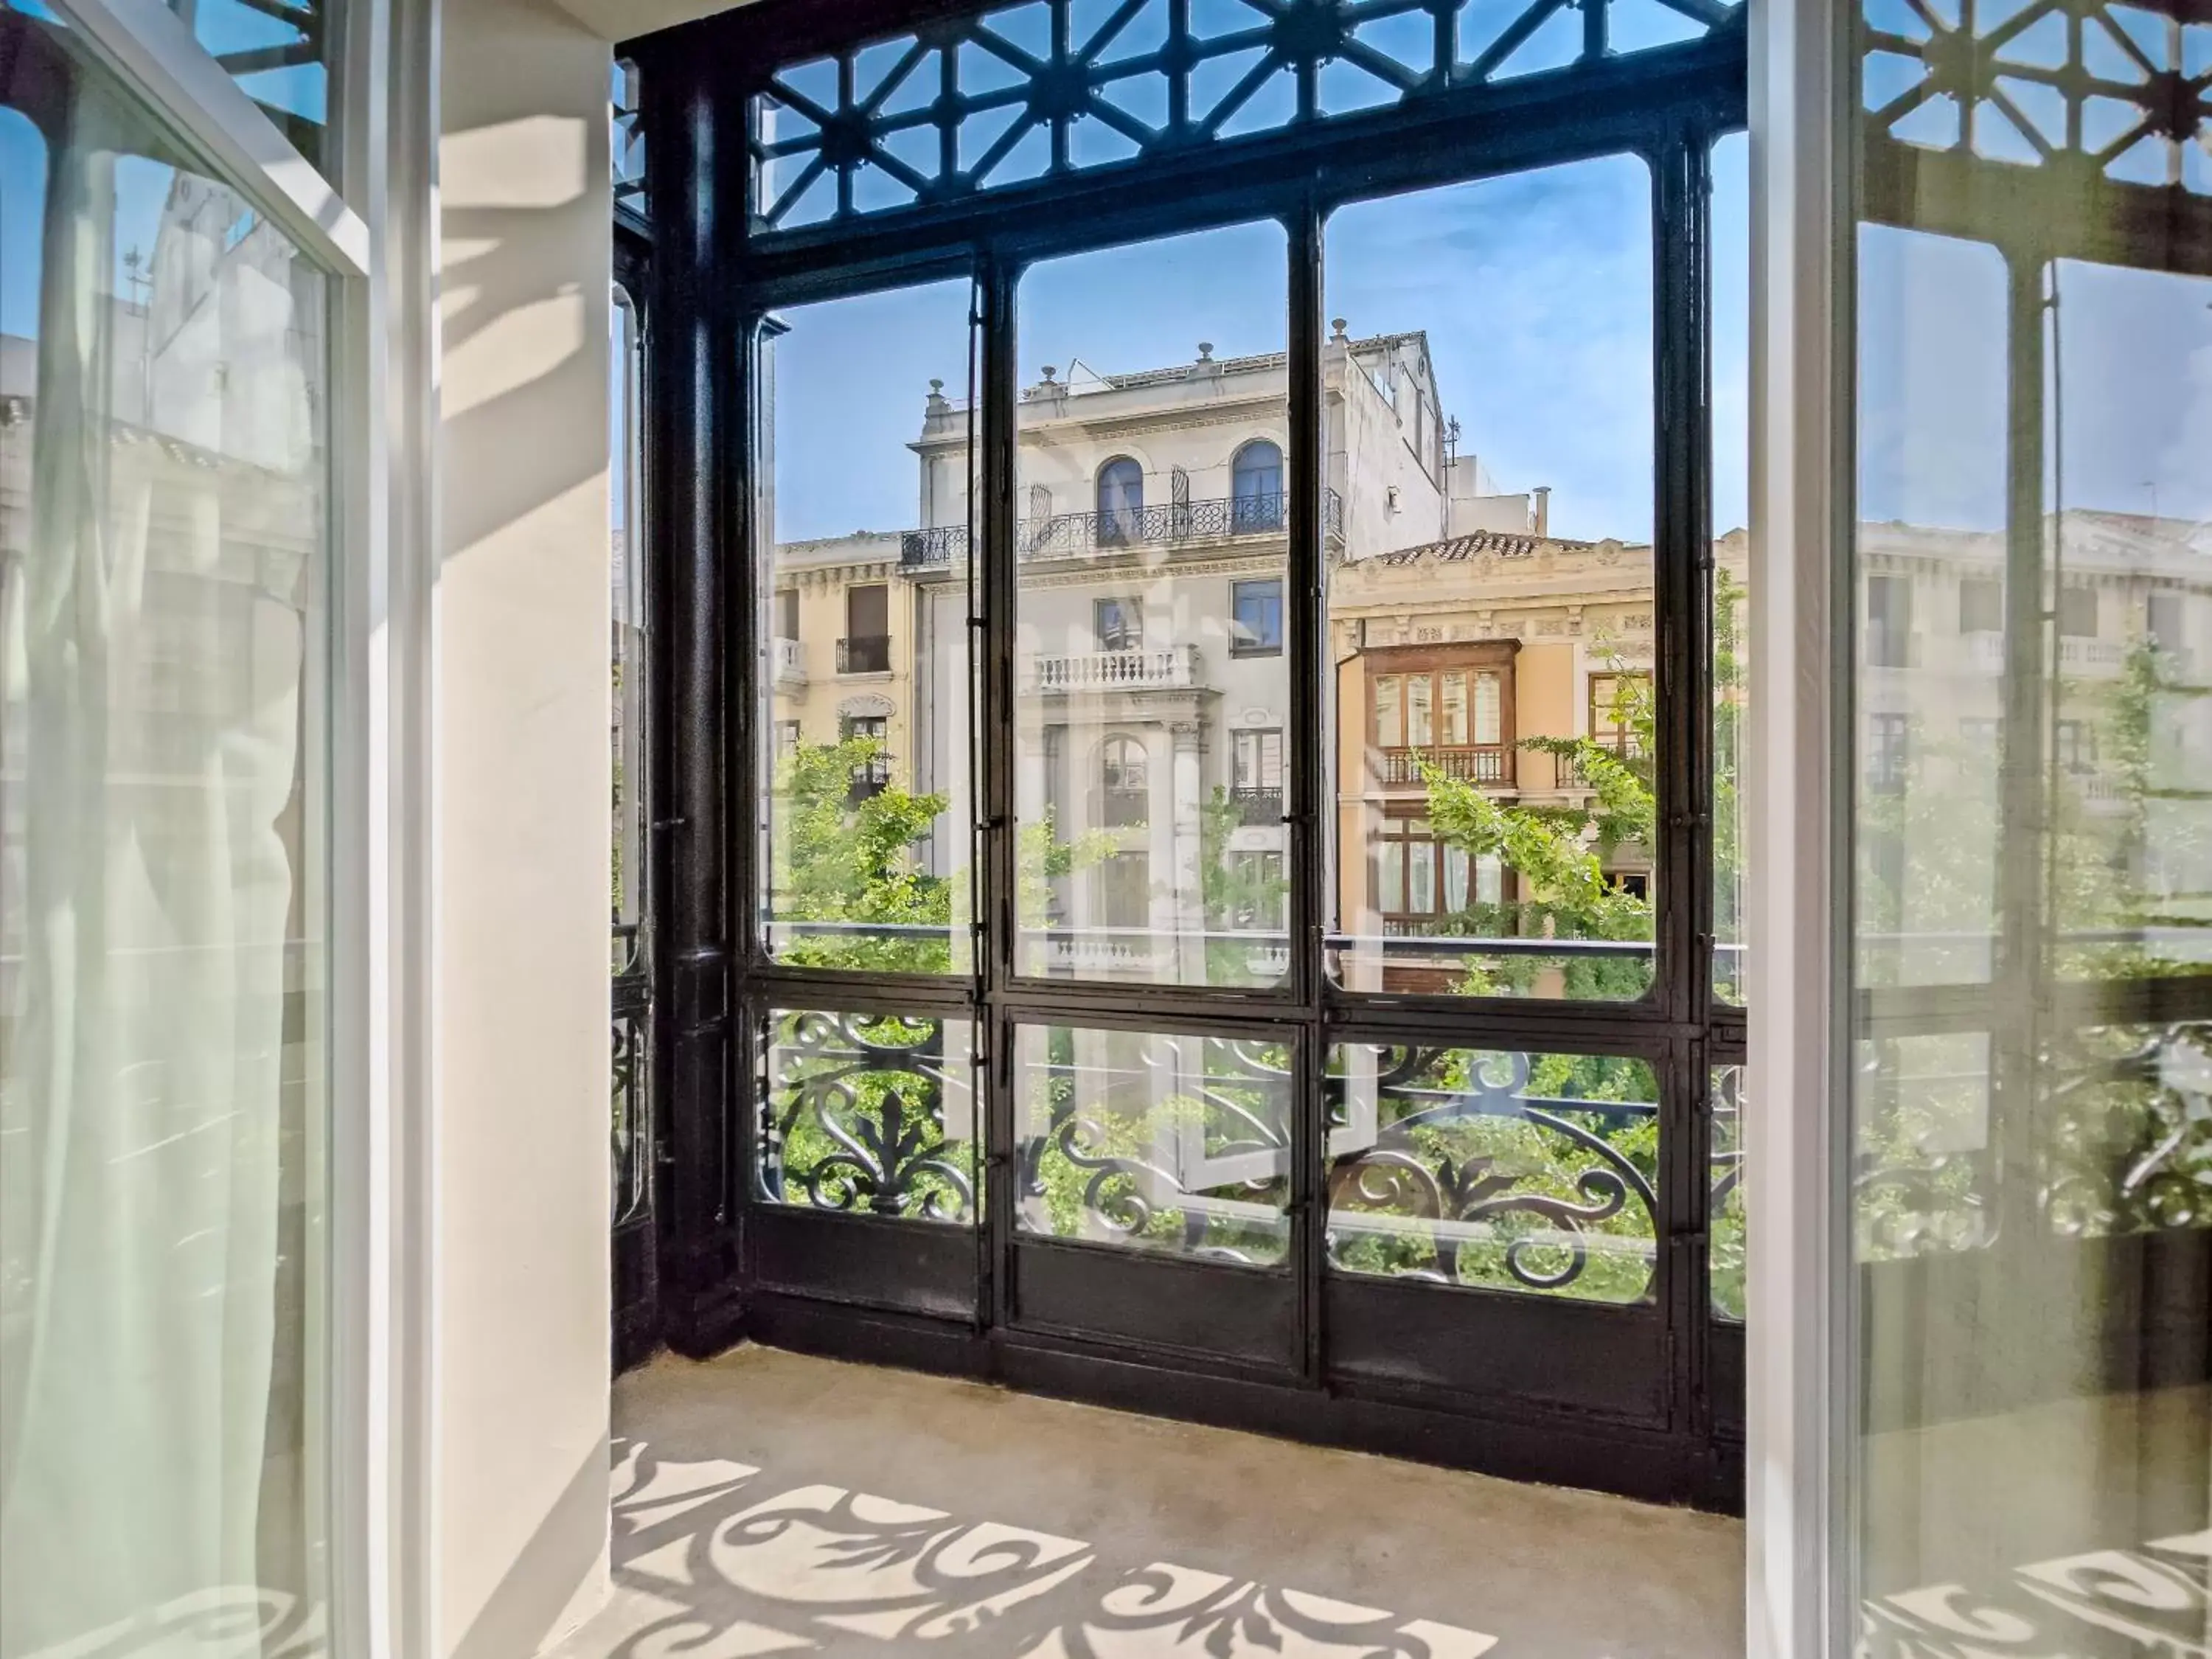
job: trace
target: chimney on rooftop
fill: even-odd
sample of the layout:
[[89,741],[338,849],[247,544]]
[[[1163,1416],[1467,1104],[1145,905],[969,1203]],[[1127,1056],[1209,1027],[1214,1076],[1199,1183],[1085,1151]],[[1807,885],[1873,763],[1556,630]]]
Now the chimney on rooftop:
[[1534,489],[1533,533],[1540,538],[1548,535],[1548,506],[1552,486],[1540,486]]

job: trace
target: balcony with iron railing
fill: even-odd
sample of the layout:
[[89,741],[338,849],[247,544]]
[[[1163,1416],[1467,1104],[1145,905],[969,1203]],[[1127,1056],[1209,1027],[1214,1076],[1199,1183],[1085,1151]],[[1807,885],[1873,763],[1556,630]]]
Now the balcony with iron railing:
[[1246,827],[1272,827],[1280,825],[1284,818],[1284,792],[1281,787],[1237,786],[1230,791],[1230,801],[1237,811],[1238,823]]
[[1200,685],[1199,653],[1193,645],[1036,657],[1029,660],[1028,690],[1048,695],[1126,690],[1190,689]]
[[888,635],[842,637],[837,643],[837,672],[841,674],[887,673],[890,672],[890,638]]
[[1380,750],[1376,762],[1379,781],[1386,787],[1421,787],[1424,783],[1424,764],[1449,778],[1486,785],[1511,787],[1516,778],[1516,751],[1511,744],[1497,744],[1389,748]]
[[[1277,493],[1151,505],[1103,513],[1076,513],[1022,520],[1017,522],[1015,544],[1022,558],[1055,558],[1138,546],[1170,546],[1213,542],[1243,537],[1284,533],[1291,497]],[[966,556],[969,533],[964,525],[906,531],[902,538],[902,565],[909,568],[939,567]],[[1325,535],[1340,543],[1343,538],[1342,498],[1333,489],[1325,492],[1323,519]]]

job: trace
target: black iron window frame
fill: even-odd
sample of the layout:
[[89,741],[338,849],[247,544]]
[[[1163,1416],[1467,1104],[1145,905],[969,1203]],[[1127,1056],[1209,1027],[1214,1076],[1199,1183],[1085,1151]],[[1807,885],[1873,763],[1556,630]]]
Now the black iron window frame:
[[[836,234],[760,230],[750,101],[778,63],[972,15],[963,4],[843,8],[834,16],[771,1],[627,46],[644,68],[660,331],[649,415],[659,476],[690,483],[656,519],[664,821],[670,830],[659,935],[668,1001],[665,1334],[683,1352],[712,1352],[740,1335],[960,1370],[1138,1406],[1723,1508],[1741,1503],[1742,1331],[1712,1312],[1706,1268],[1708,1097],[1711,1070],[1744,1060],[1745,1014],[1711,994],[1710,196],[1711,146],[1746,124],[1741,15],[1699,40],[1496,85],[1449,88],[1396,107],[836,227]],[[1258,990],[1072,982],[1016,973],[1011,753],[1014,715],[1016,299],[1021,272],[1042,259],[1262,218],[1285,227],[1291,442],[1286,458],[1285,647],[1292,684],[1319,684],[1323,666],[1325,503],[1320,447],[1324,224],[1338,205],[1625,152],[1651,169],[1657,676],[1662,722],[1655,987],[1637,1002],[1582,1004],[1352,993],[1328,975],[1325,736],[1316,718],[1292,730],[1285,755],[1291,967],[1282,986]],[[763,709],[753,649],[770,596],[758,590],[761,343],[778,308],[951,278],[969,281],[980,411],[978,520],[962,544],[983,549],[970,578],[979,705],[975,974],[954,979],[797,968],[769,956],[758,914]],[[1650,1370],[1644,1400],[1540,1398],[1481,1370],[1438,1382],[1412,1364],[1342,1364],[1328,1335],[1438,1287],[1343,1279],[1324,1266],[1325,1058],[1333,1042],[1449,1046],[1638,1057],[1659,1077],[1662,1146],[1653,1302],[1633,1310],[1446,1288],[1443,1297],[1492,1310],[1507,1342]],[[1236,1304],[1199,1286],[1240,1273],[1016,1236],[1012,1182],[1015,1030],[1037,1023],[1183,1033],[1284,1031],[1298,1074],[1289,1209],[1285,1363],[1257,1360],[1164,1330],[1058,1318],[1019,1306],[1013,1280],[1026,1271],[1082,1304],[1126,1316],[1188,1292],[1198,1316]],[[750,1127],[766,1012],[792,1007],[973,1020],[986,1122],[983,1224],[967,1234],[871,1217],[812,1214],[757,1202]],[[896,1256],[913,1278],[886,1293],[882,1267]],[[1441,1339],[1464,1367],[1465,1335]]]

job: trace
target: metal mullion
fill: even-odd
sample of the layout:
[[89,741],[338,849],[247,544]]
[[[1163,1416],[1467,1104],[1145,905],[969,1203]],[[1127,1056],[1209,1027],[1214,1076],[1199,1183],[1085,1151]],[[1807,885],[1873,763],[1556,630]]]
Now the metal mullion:
[[1309,192],[1286,225],[1290,454],[1287,594],[1290,684],[1311,688],[1312,696],[1295,699],[1288,757],[1291,808],[1286,821],[1291,886],[1288,921],[1291,949],[1290,990],[1303,1024],[1295,1056],[1291,1131],[1291,1261],[1299,1276],[1299,1363],[1306,1380],[1317,1387],[1323,1375],[1326,1340],[1322,1285],[1326,1268],[1326,1229],[1321,1199],[1326,1189],[1327,1109],[1324,1088],[1323,943],[1328,913],[1325,802],[1328,783],[1322,715],[1335,706],[1328,652],[1322,507],[1326,460],[1322,359],[1325,277],[1324,221],[1317,198]]
[[1165,1036],[1200,1036],[1243,1041],[1265,1038],[1293,1042],[1304,1029],[1295,1017],[1281,1016],[1270,1019],[1240,1020],[1206,1012],[1164,1016],[1158,1010],[1131,1007],[1107,1008],[1026,1006],[1005,1006],[1004,1017],[1011,1026],[1039,1028],[1051,1026],[1085,1030],[1115,1030]]
[[1702,1032],[1711,1006],[1711,652],[1709,148],[1701,124],[1675,121],[1653,157],[1653,276],[1656,501],[1654,544],[1656,690],[1659,713],[1655,989],[1659,1004],[1698,1034],[1670,1045],[1660,1089],[1657,1231],[1661,1280],[1654,1289],[1668,1317],[1669,1418],[1677,1433],[1697,1433],[1709,1422],[1703,1277],[1706,1145]]
[[1656,516],[1654,545],[1656,692],[1660,720],[1658,761],[1655,989],[1660,1004],[1675,1018],[1702,1021],[1710,1004],[1710,968],[1702,960],[1711,930],[1711,872],[1698,857],[1710,835],[1710,695],[1707,590],[1711,563],[1708,477],[1711,454],[1706,358],[1705,150],[1696,129],[1677,125],[1651,160],[1653,171]]
[[1278,1026],[1310,1018],[1307,1008],[1288,998],[1258,996],[1196,987],[1116,984],[1107,981],[1023,981],[1015,985],[994,988],[984,994],[987,1003],[1030,1024],[1040,1018],[1081,1023],[1095,1018],[1126,1023],[1150,1020],[1168,1029],[1196,1019],[1226,1026]]
[[1331,998],[1326,1005],[1323,1029],[1332,1042],[1347,1030],[1395,1032],[1405,1040],[1431,1044],[1596,1053],[1650,1054],[1669,1038],[1697,1035],[1694,1026],[1659,1018],[1625,1018],[1618,1004],[1552,1005],[1517,1009],[1486,1000],[1461,1008],[1407,1007],[1355,998]]
[[2008,496],[2004,602],[2005,647],[1997,851],[1997,952],[1993,972],[1989,1145],[1998,1236],[2031,1241],[2040,1231],[2034,1157],[2041,1071],[2036,1059],[2047,969],[2043,860],[2049,803],[2044,763],[2048,724],[2056,700],[2053,617],[2058,591],[2050,583],[2044,517],[2046,459],[2045,258],[2033,245],[2006,249],[2008,375]]
[[979,1004],[963,981],[918,981],[898,977],[866,975],[791,974],[755,971],[746,975],[744,995],[749,1004],[792,1010],[848,1011],[975,1017]]
[[1492,1030],[1439,1030],[1433,1021],[1411,1024],[1356,1018],[1332,1021],[1325,1032],[1328,1045],[1358,1043],[1569,1054],[1641,1060],[1661,1071],[1672,1045],[1685,1040],[1686,1034],[1678,1030],[1645,1030],[1610,1036],[1600,1031],[1544,1030],[1527,1026]]
[[768,312],[781,307],[911,289],[933,282],[969,278],[976,266],[973,249],[963,245],[937,251],[926,258],[830,258],[811,263],[810,268],[742,275],[732,289],[737,306],[743,311]]
[[978,1301],[988,1328],[1003,1331],[1012,1316],[1012,1253],[1015,1226],[1012,1027],[1001,1006],[1000,992],[1012,973],[1017,926],[1018,864],[1014,817],[1014,674],[1016,596],[1014,495],[1018,428],[1017,268],[990,250],[976,267],[982,331],[979,393],[981,408],[981,627],[970,638],[981,638],[982,860],[979,874],[979,1012],[988,1056],[984,1081],[986,1210]]

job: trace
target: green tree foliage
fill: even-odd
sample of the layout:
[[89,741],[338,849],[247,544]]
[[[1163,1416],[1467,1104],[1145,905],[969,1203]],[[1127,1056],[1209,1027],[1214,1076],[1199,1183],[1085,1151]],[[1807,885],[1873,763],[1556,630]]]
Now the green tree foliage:
[[[779,761],[775,778],[770,864],[774,921],[799,926],[779,949],[782,960],[799,965],[944,974],[953,969],[952,884],[922,870],[915,852],[947,806],[942,793],[916,794],[891,783],[868,795],[854,785],[884,753],[880,739],[854,737],[835,744],[799,745]],[[871,930],[806,932],[806,924],[862,924]]]
[[[1201,807],[1200,865],[1203,925],[1209,934],[1236,932],[1281,935],[1281,943],[1287,944],[1287,898],[1289,885],[1281,861],[1240,858],[1231,852],[1231,837],[1243,824],[1241,810],[1227,789],[1217,787],[1212,799]],[[1248,986],[1273,982],[1277,975],[1255,962],[1273,940],[1208,939],[1206,952],[1207,984],[1220,986]]]
[[[1504,802],[1425,759],[1416,762],[1428,792],[1429,818],[1437,839],[1474,860],[1494,857],[1518,875],[1522,897],[1511,905],[1471,904],[1449,921],[1451,931],[1478,937],[1502,933],[1563,939],[1648,940],[1654,937],[1650,901],[1616,883],[1605,871],[1623,848],[1655,843],[1656,799],[1651,773],[1656,714],[1648,678],[1618,674],[1609,719],[1633,739],[1620,750],[1587,738],[1529,737],[1517,745],[1526,752],[1548,754],[1562,769],[1572,769],[1593,791],[1587,805],[1538,806]],[[1516,957],[1470,963],[1460,992],[1471,995],[1527,994],[1546,970],[1559,973],[1564,995],[1574,998],[1633,998],[1650,983],[1649,957]]]

